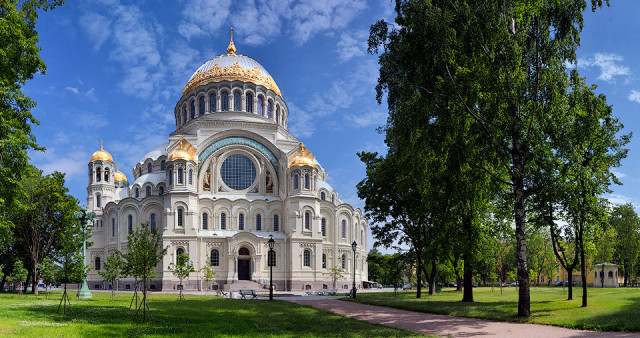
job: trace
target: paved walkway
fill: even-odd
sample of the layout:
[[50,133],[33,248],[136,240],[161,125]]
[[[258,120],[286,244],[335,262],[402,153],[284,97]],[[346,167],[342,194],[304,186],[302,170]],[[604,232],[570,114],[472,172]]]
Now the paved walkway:
[[306,305],[365,321],[381,324],[423,334],[434,334],[440,336],[467,337],[515,337],[519,338],[542,337],[640,337],[639,333],[626,333],[583,331],[544,325],[501,322],[488,320],[440,315],[416,312],[330,299],[300,299],[291,301],[302,305]]

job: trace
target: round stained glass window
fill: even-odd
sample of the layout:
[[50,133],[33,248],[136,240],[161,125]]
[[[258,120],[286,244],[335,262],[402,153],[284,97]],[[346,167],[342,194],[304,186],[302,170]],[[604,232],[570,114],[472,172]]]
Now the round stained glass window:
[[230,188],[234,190],[244,190],[250,187],[253,183],[256,177],[256,169],[254,164],[247,156],[240,154],[235,154],[226,158],[222,164],[220,171],[221,171],[221,177],[224,183]]

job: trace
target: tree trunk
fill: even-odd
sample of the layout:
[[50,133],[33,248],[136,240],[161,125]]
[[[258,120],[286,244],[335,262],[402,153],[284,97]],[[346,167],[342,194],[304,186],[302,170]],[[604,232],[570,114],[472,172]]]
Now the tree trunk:
[[568,296],[567,300],[571,300],[573,299],[572,290],[572,275],[573,269],[567,269],[568,277],[567,276],[568,286]]
[[586,268],[584,248],[583,235],[584,231],[584,227],[582,225],[580,231],[581,232],[580,239],[580,252],[581,268],[582,290],[583,291],[582,298],[582,303],[581,307],[587,307],[587,302],[588,292],[587,294]]
[[522,155],[518,150],[519,142],[515,142],[514,149],[513,163],[514,165],[513,170],[515,174],[514,185],[514,191],[515,205],[514,209],[516,228],[515,232],[516,242],[516,251],[517,279],[519,284],[518,317],[530,317],[530,302],[529,281],[526,251],[525,231],[526,223],[526,218],[524,201],[525,197],[523,173],[524,169],[524,165]]
[[464,290],[462,302],[474,302],[473,293],[473,286],[472,284],[473,272],[470,261],[471,261],[467,250],[463,256],[464,262]]
[[416,271],[417,279],[417,291],[416,298],[421,298],[421,274],[422,265],[421,252],[417,250],[416,249],[417,261],[417,267]]
[[436,295],[436,285],[437,265],[438,265],[437,260],[433,259],[432,261],[431,268],[431,276],[429,280],[429,295]]
[[32,275],[32,292],[34,295],[38,295],[39,293],[38,282],[37,265],[37,261],[34,259],[32,262],[33,266],[32,267],[33,270]]
[[[624,280],[623,281],[623,287],[627,287],[628,274],[627,269],[627,265],[625,265],[625,268],[623,276]],[[616,282],[617,284],[617,281]]]
[[25,285],[23,289],[23,291],[25,294],[27,290],[26,289],[32,276],[32,269],[28,269],[27,268],[28,272],[25,282]]
[[6,278],[7,278],[6,274],[3,274],[2,278],[0,282],[0,293],[4,293],[5,286],[6,282]]

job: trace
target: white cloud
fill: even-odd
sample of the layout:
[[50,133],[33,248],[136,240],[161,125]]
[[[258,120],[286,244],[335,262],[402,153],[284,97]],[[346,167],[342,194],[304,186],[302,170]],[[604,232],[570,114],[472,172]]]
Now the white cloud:
[[79,94],[79,92],[78,88],[72,87],[67,86],[67,87],[64,88],[64,89],[69,91],[75,94]]
[[622,56],[610,53],[596,53],[593,58],[579,59],[578,62],[578,66],[591,67],[595,66],[600,68],[601,72],[598,79],[608,82],[613,82],[616,77],[625,77],[631,74],[630,68],[621,64],[624,59]]
[[630,197],[624,195],[616,194],[610,194],[607,196],[605,196],[611,203],[619,205],[630,203],[636,208],[638,207],[638,204],[636,200]]
[[80,17],[80,25],[94,43],[94,50],[98,51],[111,33],[110,24],[111,26],[111,20],[104,16],[100,14],[93,12],[88,12]]
[[612,170],[612,173],[619,179],[626,177],[628,176],[624,173],[618,171]]
[[[367,117],[358,117],[369,113],[375,106],[374,95],[374,89],[376,81],[377,65],[374,60],[366,60],[358,65],[351,74],[347,74],[343,80],[333,81],[330,88],[321,91],[315,94],[309,99],[299,98],[302,101],[309,101],[309,104],[302,106],[295,105],[292,101],[288,103],[290,111],[295,112],[290,118],[289,129],[295,135],[299,135],[303,137],[311,136],[322,121],[329,124],[336,119],[328,119],[327,117],[345,109],[352,109],[350,113],[352,120],[364,124],[368,123]],[[371,102],[371,106],[363,105],[359,105],[355,108],[351,108],[354,102]]]
[[632,90],[631,91],[628,97],[628,98],[630,101],[634,101],[638,103],[640,103],[640,91]]
[[44,152],[35,152],[30,154],[33,161],[46,175],[56,171],[62,172],[67,174],[67,180],[81,177],[86,174],[87,159],[91,156],[88,152],[74,150],[63,154],[59,152],[57,148],[50,147]]
[[337,50],[339,58],[342,62],[347,61],[356,56],[361,56],[366,54],[368,32],[365,30],[361,30],[356,32],[352,34],[344,33],[341,34],[340,39],[337,44]]
[[188,39],[199,36],[213,33],[224,25],[228,18],[231,4],[231,0],[188,0],[184,8],[183,13],[184,20],[179,26],[178,30],[181,35]]
[[350,21],[356,17],[358,13],[367,7],[366,1],[362,0],[347,1],[339,0],[325,0],[321,1],[313,0],[302,0],[295,4],[291,9],[291,29],[290,33],[294,41],[299,44],[302,44],[318,33],[337,31],[344,29]]
[[73,118],[74,124],[84,129],[98,130],[97,129],[108,125],[109,123],[108,119],[104,115],[96,113],[88,112],[83,112],[76,114]]
[[[234,40],[251,45],[262,45],[282,35],[286,28],[286,33],[296,44],[302,44],[318,34],[325,33],[333,34],[344,29],[361,11],[367,7],[365,0],[354,0],[350,1],[336,0],[270,0],[252,0],[234,1],[232,6],[231,0],[188,0],[183,13],[183,19],[178,28],[179,33],[188,39],[205,35],[214,35],[227,33],[228,26],[234,26]],[[224,27],[224,32],[219,31]]]
[[387,117],[387,113],[382,111],[372,112],[366,111],[359,115],[349,114],[345,115],[345,121],[349,122],[358,127],[365,127],[373,125],[378,126],[382,126],[385,122]]

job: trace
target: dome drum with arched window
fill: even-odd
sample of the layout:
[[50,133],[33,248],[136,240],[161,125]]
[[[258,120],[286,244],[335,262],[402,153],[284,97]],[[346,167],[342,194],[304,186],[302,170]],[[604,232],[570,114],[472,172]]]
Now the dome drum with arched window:
[[[96,266],[95,256],[104,259],[112,252],[126,248],[128,235],[145,223],[161,234],[168,253],[157,268],[158,275],[149,284],[159,290],[175,290],[179,282],[167,269],[179,253],[187,254],[197,271],[209,265],[216,273],[216,287],[231,290],[235,287],[263,288],[272,268],[275,290],[304,290],[334,287],[328,273],[330,269],[339,266],[343,254],[347,254],[346,269],[351,277],[352,242],[358,239],[357,257],[366,257],[367,245],[366,240],[367,224],[361,211],[340,200],[338,193],[327,183],[328,174],[307,148],[287,130],[288,109],[277,86],[267,71],[252,59],[236,54],[235,44],[231,43],[227,54],[212,59],[199,68],[187,84],[175,107],[176,130],[168,136],[168,142],[152,149],[137,162],[126,176],[103,147],[97,151],[89,164],[90,176],[87,201],[96,214],[97,226],[93,228],[86,264]],[[183,281],[185,290],[199,290],[204,286],[197,273]],[[356,268],[356,282],[360,287],[367,278],[366,261]],[[89,285],[101,284],[101,277],[94,269],[88,273]],[[131,288],[136,281],[128,277],[121,280],[119,289]],[[268,240],[274,238],[273,252],[269,251]],[[126,179],[131,173],[132,181]]]

